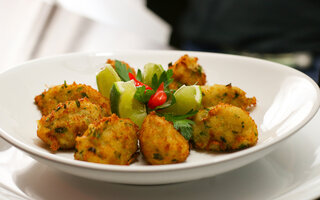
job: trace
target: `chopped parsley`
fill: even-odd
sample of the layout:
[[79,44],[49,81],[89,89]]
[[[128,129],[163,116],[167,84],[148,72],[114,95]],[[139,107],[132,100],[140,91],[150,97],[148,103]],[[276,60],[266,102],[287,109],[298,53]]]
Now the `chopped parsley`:
[[250,146],[247,144],[241,144],[239,147],[239,149],[244,149]]
[[55,127],[55,132],[58,133],[64,133],[68,130],[67,129],[66,127],[57,127],[56,129]]
[[77,100],[75,101],[78,108],[80,107],[80,102]]
[[201,65],[199,65],[197,70],[199,74],[201,74],[203,70]]
[[158,160],[163,160],[163,157],[160,155],[162,154],[156,153],[153,154],[153,159]]
[[209,129],[212,128],[212,127],[208,125],[206,121],[204,121],[204,125],[205,129]]
[[201,131],[200,134],[202,136],[206,136],[207,135],[206,132]]
[[239,97],[239,93],[237,92],[235,92],[235,95],[233,99],[235,99]]
[[115,150],[114,155],[115,157],[119,159],[121,158],[121,153],[116,151]]
[[57,106],[56,112],[60,110],[61,109],[60,105],[58,108]]
[[233,135],[234,134],[238,134],[238,131],[232,130]]
[[67,88],[67,84],[65,79],[64,82],[64,88]]
[[94,147],[90,147],[89,146],[88,151],[95,153],[96,153],[96,149]]
[[89,98],[88,95],[84,92],[82,92],[81,95],[83,97]]

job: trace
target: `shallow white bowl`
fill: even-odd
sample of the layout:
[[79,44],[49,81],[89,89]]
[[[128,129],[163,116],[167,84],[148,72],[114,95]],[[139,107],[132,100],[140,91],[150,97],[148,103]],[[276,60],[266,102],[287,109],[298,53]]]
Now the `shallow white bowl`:
[[[5,72],[0,75],[0,89],[1,93],[0,104],[0,136],[13,145],[28,153],[37,160],[53,167],[72,174],[84,177],[111,182],[131,184],[165,184],[193,180],[216,175],[245,165],[269,153],[282,142],[306,124],[314,115],[320,106],[319,88],[308,76],[294,69],[278,64],[262,60],[238,56],[219,54],[195,52],[171,51],[120,51],[120,52],[72,54],[35,60],[15,67]],[[96,88],[95,76],[107,58],[123,60],[136,67],[142,69],[147,62],[159,63],[166,67],[168,63],[176,61],[179,57],[186,53],[199,58],[199,62],[203,67],[207,75],[208,84],[226,84],[231,83],[247,92],[247,96],[257,98],[257,106],[250,112],[257,125],[259,132],[259,139],[257,145],[247,149],[231,153],[204,153],[192,151],[186,162],[178,164],[155,166],[146,165],[140,156],[139,161],[129,166],[120,166],[91,163],[73,160],[73,151],[52,153],[47,149],[36,135],[37,121],[42,117],[34,103],[34,97],[42,92],[47,87],[61,84],[66,80],[68,84],[74,82],[87,84]]]

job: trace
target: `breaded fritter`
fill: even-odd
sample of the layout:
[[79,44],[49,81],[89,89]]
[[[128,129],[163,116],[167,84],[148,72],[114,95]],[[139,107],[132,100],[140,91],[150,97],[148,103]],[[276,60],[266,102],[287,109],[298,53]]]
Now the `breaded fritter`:
[[177,163],[184,162],[187,158],[189,154],[189,144],[187,140],[174,128],[172,123],[168,122],[164,117],[160,117],[155,114],[155,112],[153,112],[147,116],[144,121],[141,128],[139,138],[140,145],[140,149],[145,159],[149,164],[156,165]]
[[35,103],[38,107],[42,114],[43,115],[48,115],[59,103],[63,103],[67,101],[76,100],[86,97],[93,103],[99,105],[103,111],[105,116],[111,115],[110,100],[94,89],[90,86],[83,84],[78,84],[74,83],[70,85],[65,84],[55,86],[50,88],[46,91],[46,90],[41,94],[35,97]]
[[[136,76],[136,72],[134,68],[133,68],[127,63],[123,61],[119,61],[123,64],[125,64],[127,69],[131,69],[133,75]],[[115,60],[109,59],[108,59],[106,63],[108,64],[112,64],[111,65],[115,70]]]
[[229,151],[238,150],[255,145],[258,139],[258,132],[257,127],[253,119],[250,117],[248,112],[238,107],[226,104],[219,104],[215,106],[208,109],[200,110],[194,117],[193,134],[192,139],[193,145],[195,149],[211,151]]
[[80,137],[76,137],[76,151],[74,155],[75,159],[85,161],[99,163],[109,164],[124,165],[128,165],[132,163],[135,159],[137,154],[138,144],[138,126],[133,123],[130,119],[123,119],[118,117],[118,116],[114,114],[110,117],[104,117],[99,121],[95,123],[90,125],[87,131]]
[[105,115],[101,108],[97,105],[90,102],[87,98],[77,100],[73,101],[66,101],[68,102],[58,104],[54,111],[53,111],[48,115],[41,118],[38,122],[38,126],[37,133],[38,137],[50,146],[51,150],[56,151],[59,149],[70,149],[74,148],[76,136],[81,136],[87,129],[89,124],[94,122],[100,119]]
[[233,105],[239,107],[243,109],[247,109],[251,107],[256,105],[256,99],[255,97],[249,98],[246,97],[246,92],[237,87],[232,86],[231,84],[226,85],[222,85],[216,84],[212,86],[201,86],[202,96],[202,106],[205,108],[211,107],[216,105],[220,103],[224,103]]
[[170,89],[177,89],[182,85],[195,85],[193,84],[200,85],[205,85],[206,83],[206,75],[204,72],[202,67],[198,63],[198,58],[196,57],[191,57],[186,54],[179,58],[173,65],[169,66],[170,67],[168,68],[173,70],[173,74],[172,78],[174,79],[173,83],[170,84]]

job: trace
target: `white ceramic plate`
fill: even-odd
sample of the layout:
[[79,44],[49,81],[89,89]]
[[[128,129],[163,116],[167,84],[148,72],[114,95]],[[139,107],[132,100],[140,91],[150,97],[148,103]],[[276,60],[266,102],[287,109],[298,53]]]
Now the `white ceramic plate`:
[[[319,88],[309,77],[297,71],[285,66],[261,60],[243,57],[219,54],[192,52],[170,51],[122,51],[122,52],[75,54],[60,56],[32,61],[16,67],[0,75],[0,90],[3,96],[0,100],[0,128],[1,136],[10,143],[28,153],[33,157],[41,162],[69,173],[85,177],[112,182],[132,184],[161,184],[179,182],[203,178],[219,174],[239,167],[249,163],[267,154],[283,141],[307,123],[317,111],[319,106]],[[141,68],[148,62],[160,63],[164,66],[171,62],[176,60],[185,53],[199,58],[199,63],[203,66],[207,76],[209,84],[217,83],[222,84],[230,83],[241,88],[247,92],[248,96],[257,96],[257,106],[251,113],[259,128],[259,140],[256,146],[238,152],[222,154],[192,152],[185,163],[171,165],[155,166],[145,165],[141,158],[135,164],[127,166],[104,165],[73,160],[73,152],[60,152],[53,154],[48,151],[36,135],[36,121],[42,117],[33,102],[34,97],[42,92],[46,86],[61,85],[65,79],[68,83],[74,82],[87,84],[95,87],[95,75],[108,57],[126,61],[133,66]]]
[[199,199],[204,200],[223,200],[227,199],[248,200],[266,199],[279,200],[301,200],[316,199],[320,197],[320,153],[319,149],[320,143],[319,125],[320,121],[320,111],[316,115],[308,124],[287,140],[283,144],[268,155],[256,161],[238,169],[216,176],[199,180],[176,184],[172,184],[153,186],[149,187],[136,185],[116,184],[87,179],[76,176],[70,175],[42,164],[29,157],[23,152],[19,150],[0,139],[0,199],[29,200],[67,200],[71,199],[84,200],[126,199],[135,200],[147,199],[158,200],[176,200],[178,199],[189,200]]

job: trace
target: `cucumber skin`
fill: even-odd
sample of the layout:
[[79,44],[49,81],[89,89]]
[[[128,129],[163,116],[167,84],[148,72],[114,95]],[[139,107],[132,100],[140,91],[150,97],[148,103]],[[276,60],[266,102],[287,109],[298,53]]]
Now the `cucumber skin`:
[[119,117],[119,104],[120,94],[116,87],[116,84],[113,84],[111,89],[110,96],[110,104],[112,113],[114,113],[118,115]]

